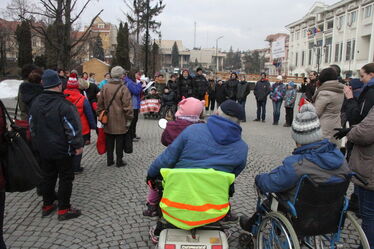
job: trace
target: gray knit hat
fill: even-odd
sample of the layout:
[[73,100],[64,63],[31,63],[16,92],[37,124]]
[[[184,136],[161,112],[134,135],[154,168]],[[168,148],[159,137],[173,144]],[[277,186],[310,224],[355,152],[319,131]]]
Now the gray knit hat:
[[304,104],[301,108],[300,112],[296,116],[296,117],[293,121],[291,134],[293,138],[297,144],[304,145],[323,140],[322,130],[321,132],[320,122],[315,109],[313,105],[309,104]]
[[125,70],[120,66],[116,66],[111,69],[111,74],[112,78],[118,78],[122,77],[125,73]]

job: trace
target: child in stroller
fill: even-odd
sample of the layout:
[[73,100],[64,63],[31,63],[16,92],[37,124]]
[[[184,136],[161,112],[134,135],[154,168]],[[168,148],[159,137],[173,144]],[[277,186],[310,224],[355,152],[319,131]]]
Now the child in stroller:
[[175,115],[177,108],[177,97],[174,91],[170,91],[169,87],[165,87],[163,90],[163,93],[161,97],[161,105],[160,114],[161,118],[164,118],[170,121],[175,119]]
[[160,97],[158,93],[157,92],[155,87],[152,87],[149,92],[145,97],[145,100],[141,102],[141,113],[145,114],[144,115],[145,120],[146,119],[150,118],[157,119],[159,118],[160,104]]

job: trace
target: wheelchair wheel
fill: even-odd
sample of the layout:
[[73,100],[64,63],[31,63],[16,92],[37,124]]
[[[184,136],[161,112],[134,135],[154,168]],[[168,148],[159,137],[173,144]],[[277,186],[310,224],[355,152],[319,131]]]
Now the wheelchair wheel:
[[347,212],[346,217],[343,228],[341,230],[341,234],[339,240],[335,242],[332,238],[330,234],[325,236],[321,235],[317,236],[313,236],[307,237],[303,239],[303,244],[312,249],[338,249],[343,248],[341,249],[358,248],[361,244],[363,249],[370,249],[370,247],[366,237],[362,229],[355,216],[351,212]]
[[256,249],[300,249],[300,245],[296,234],[290,222],[285,216],[278,212],[270,212],[263,218],[259,226],[258,231],[256,238]]

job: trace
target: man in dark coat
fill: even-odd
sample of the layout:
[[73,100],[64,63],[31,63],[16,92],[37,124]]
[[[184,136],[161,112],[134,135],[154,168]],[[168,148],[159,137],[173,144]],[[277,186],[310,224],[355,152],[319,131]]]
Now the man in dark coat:
[[204,100],[206,94],[208,90],[208,82],[203,74],[203,70],[200,68],[199,67],[196,71],[196,75],[194,79],[193,80],[193,84],[192,82],[194,93],[194,97],[200,100]]
[[226,95],[225,85],[221,79],[218,79],[217,82],[215,89],[215,98],[217,102],[217,109],[221,104],[221,103],[225,101],[226,99]]
[[170,91],[174,92],[176,96],[176,99],[179,103],[180,99],[179,89],[178,87],[177,76],[178,75],[175,74],[171,75],[170,79],[167,83],[167,87],[168,87]]
[[238,78],[238,77],[237,73],[233,72],[232,72],[230,76],[230,80],[228,80],[225,84],[226,93],[226,98],[229,99],[236,101],[237,99],[237,88],[239,83]]
[[239,104],[243,107],[244,111],[244,120],[242,120],[242,122],[246,122],[245,107],[247,96],[249,95],[250,91],[250,85],[246,80],[245,76],[242,76],[242,80],[239,83],[237,87],[237,92],[236,96]]
[[257,118],[253,121],[260,121],[260,117],[263,123],[264,121],[265,123],[266,115],[266,108],[267,96],[269,95],[271,87],[269,82],[266,77],[266,76],[265,72],[261,74],[261,79],[256,83],[254,91],[254,94],[256,98],[257,104]]
[[[42,78],[42,84],[45,91],[35,99],[30,111],[30,129],[33,140],[32,141],[39,153],[42,162],[41,165],[43,176],[43,181],[41,185],[41,190],[43,197],[42,217],[52,214],[56,207],[55,200],[58,199],[58,219],[61,221],[76,218],[81,215],[81,211],[71,207],[70,203],[70,199],[72,191],[72,183],[74,178],[73,165],[73,156],[83,154],[83,143],[82,130],[78,113],[74,105],[67,100],[63,94],[61,81],[58,76],[57,72],[48,69],[44,71]],[[55,193],[55,187],[57,179],[59,179],[59,185],[57,197]]]

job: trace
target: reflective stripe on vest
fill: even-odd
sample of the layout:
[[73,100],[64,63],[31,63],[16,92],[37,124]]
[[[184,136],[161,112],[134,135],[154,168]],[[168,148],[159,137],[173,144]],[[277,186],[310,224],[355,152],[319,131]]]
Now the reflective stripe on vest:
[[161,174],[164,180],[163,184],[164,186],[163,197],[160,203],[160,207],[164,218],[176,227],[187,230],[206,225],[220,220],[227,214],[230,208],[228,192],[230,185],[234,182],[235,178],[234,174],[217,171],[213,169],[161,169]]

